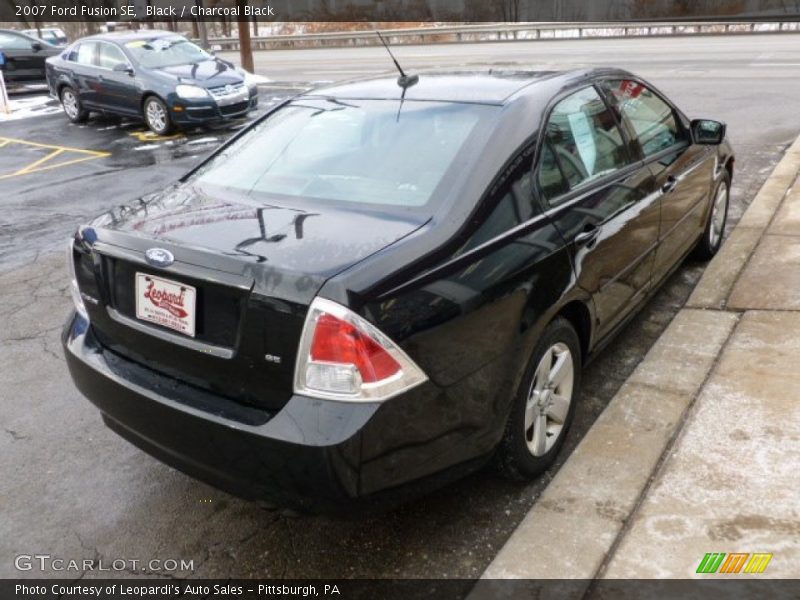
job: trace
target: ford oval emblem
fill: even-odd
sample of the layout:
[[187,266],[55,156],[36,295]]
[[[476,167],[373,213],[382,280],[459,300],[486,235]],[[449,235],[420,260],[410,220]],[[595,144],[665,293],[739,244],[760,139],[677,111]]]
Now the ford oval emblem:
[[225,87],[225,91],[228,93],[232,93],[234,89],[234,88],[232,85],[228,84]]
[[158,267],[167,267],[173,264],[174,260],[174,257],[172,253],[165,249],[159,248],[150,248],[145,253],[145,260],[151,265]]

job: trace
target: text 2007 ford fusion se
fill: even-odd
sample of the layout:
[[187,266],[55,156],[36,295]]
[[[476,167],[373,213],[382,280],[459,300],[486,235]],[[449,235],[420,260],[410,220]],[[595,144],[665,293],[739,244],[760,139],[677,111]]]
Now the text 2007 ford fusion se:
[[492,458],[512,479],[532,478],[552,463],[570,426],[583,366],[647,299],[689,253],[708,259],[719,249],[726,219],[734,158],[722,122],[689,119],[648,83],[622,70],[560,72],[431,72],[412,78],[375,78],[314,91],[285,102],[242,132],[168,190],[103,215],[78,230],[68,249],[75,308],[63,336],[70,372],[78,388],[99,408],[107,425],[134,444],[178,469],[234,493],[309,511],[345,512],[354,507],[387,507],[480,467]]

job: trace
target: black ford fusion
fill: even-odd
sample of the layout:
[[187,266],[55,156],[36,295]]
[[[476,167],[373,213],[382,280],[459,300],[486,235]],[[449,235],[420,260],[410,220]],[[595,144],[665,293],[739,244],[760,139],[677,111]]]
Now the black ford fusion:
[[61,101],[66,116],[73,122],[84,122],[92,111],[142,118],[152,131],[163,136],[174,128],[198,125],[242,117],[257,106],[257,87],[247,81],[247,74],[233,65],[208,53],[178,34],[146,30],[99,35],[82,39],[71,45],[58,55],[47,60],[46,70],[50,93]]
[[259,119],[171,188],[104,215],[79,229],[67,248],[75,309],[62,336],[69,368],[77,387],[99,408],[107,425],[129,441],[178,469],[237,494],[306,510],[345,513],[350,506],[385,507],[481,467],[492,458],[513,479],[533,478],[553,462],[571,422],[583,367],[690,253],[707,260],[719,249],[726,219],[734,157],[721,122],[689,119],[651,85],[624,71],[492,72],[422,73],[418,80],[381,78],[344,84],[293,98]]

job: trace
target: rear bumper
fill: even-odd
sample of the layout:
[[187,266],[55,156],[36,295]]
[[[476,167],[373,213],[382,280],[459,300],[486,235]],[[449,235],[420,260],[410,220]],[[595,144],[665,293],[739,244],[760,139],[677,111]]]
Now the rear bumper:
[[[365,434],[369,438],[382,435],[375,429],[386,427],[386,418],[374,418],[382,406],[377,404],[353,404],[322,401],[295,395],[277,414],[243,405],[172,379],[111,353],[97,342],[85,320],[72,314],[62,336],[68,368],[77,388],[100,409],[105,423],[124,438],[156,458],[196,478],[241,497],[259,499],[299,510],[341,515],[351,514],[353,510],[384,510],[478,468],[485,460],[471,461],[409,481],[419,469],[418,460],[404,466],[395,454],[386,457],[397,477],[386,477],[384,469],[376,470],[374,460],[362,465],[362,447]],[[380,477],[369,474],[383,472]]]

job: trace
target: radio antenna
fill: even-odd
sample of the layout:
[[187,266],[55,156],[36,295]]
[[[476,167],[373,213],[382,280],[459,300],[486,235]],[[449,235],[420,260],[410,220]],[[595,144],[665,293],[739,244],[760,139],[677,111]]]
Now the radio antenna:
[[404,91],[419,82],[419,78],[418,74],[407,76],[391,51],[389,46],[384,38],[379,31],[375,30],[377,35],[390,56],[400,74],[398,78],[397,83]]

